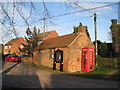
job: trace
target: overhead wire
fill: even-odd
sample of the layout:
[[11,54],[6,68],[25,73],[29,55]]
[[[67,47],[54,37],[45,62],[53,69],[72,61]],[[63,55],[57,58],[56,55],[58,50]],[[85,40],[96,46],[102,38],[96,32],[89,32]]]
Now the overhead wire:
[[[54,18],[64,16],[73,14],[81,12],[94,10],[97,9],[106,7],[119,4],[119,2],[115,3],[102,6],[92,8],[88,9],[81,10],[73,12],[66,13],[54,16],[48,17],[46,19]],[[36,23],[40,21],[44,20],[44,18],[42,18],[36,21],[34,21],[35,24]],[[29,24],[32,24],[33,22],[31,23]]]
[[[77,2],[74,2],[74,4],[78,7],[83,8],[81,9],[88,10],[83,7],[77,4]],[[108,21],[109,20],[110,22],[111,19],[103,15],[99,14],[96,14],[102,16],[103,17]],[[93,12],[89,10],[89,13],[90,11],[93,15]],[[82,1],[86,3],[86,2],[82,0]],[[118,2],[118,4],[119,4],[119,3]]]
[[67,21],[56,24],[57,26],[64,27],[63,24],[65,23],[69,23],[74,22],[79,20],[80,21],[82,19],[90,18],[94,16],[92,15],[90,16],[79,18],[68,20]]

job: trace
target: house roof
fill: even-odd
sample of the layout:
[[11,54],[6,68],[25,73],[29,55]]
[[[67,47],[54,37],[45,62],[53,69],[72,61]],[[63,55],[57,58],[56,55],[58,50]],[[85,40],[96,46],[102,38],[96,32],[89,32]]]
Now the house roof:
[[[44,39],[48,37],[51,33],[55,31],[56,32],[55,30],[51,31],[44,32]],[[43,40],[43,33],[38,33],[37,35],[39,40]],[[33,38],[30,39],[33,40]]]
[[51,48],[62,47],[66,47],[67,46],[76,38],[77,34],[76,33],[72,33],[72,34],[65,35],[63,36],[59,36],[54,38],[48,39],[42,42],[36,49],[46,49]]
[[15,38],[11,40],[4,45],[11,45],[19,39],[21,38]]
[[[54,31],[47,31],[49,32],[45,32],[44,35],[45,38]],[[38,33],[38,37],[41,38],[43,37],[43,33]]]

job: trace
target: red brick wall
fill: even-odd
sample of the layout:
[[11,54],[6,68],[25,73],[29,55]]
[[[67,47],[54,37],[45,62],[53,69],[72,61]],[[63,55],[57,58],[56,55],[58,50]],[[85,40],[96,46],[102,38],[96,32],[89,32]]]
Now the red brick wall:
[[[50,49],[44,49],[46,50],[37,51],[39,50],[34,51],[33,56],[33,60],[35,64],[37,64],[50,67],[53,68],[53,63],[54,59],[52,58],[50,58]],[[65,48],[56,48],[55,50],[56,50],[59,49],[64,51],[63,54],[64,56],[62,57],[65,57],[66,55],[65,50],[68,50]],[[60,63],[56,63],[56,68],[59,69],[60,69]],[[68,67],[65,67],[66,71],[68,70],[66,68]],[[54,49],[51,49],[53,50],[54,51]],[[64,59],[64,58],[63,58],[63,59]]]
[[[23,54],[19,52],[19,48],[21,44],[22,43],[26,44],[26,42],[23,38],[19,38],[17,41],[12,44],[10,50],[10,54],[13,54],[14,51],[17,55],[19,54]],[[4,52],[8,51],[7,52],[9,51],[9,49],[5,49],[4,47]],[[9,46],[8,44],[7,46]]]
[[66,53],[67,55],[64,61],[64,65],[65,63],[64,67],[65,71],[70,72],[75,72],[80,71],[80,66],[81,68],[80,64],[81,66],[80,57],[81,55],[80,54],[81,50],[80,49],[76,49],[74,48],[75,49],[69,48],[68,48],[67,52],[69,53]]
[[26,44],[26,42],[23,38],[19,38],[12,46],[10,53],[11,51],[11,53],[15,52],[17,55],[21,53],[19,53],[19,48],[21,44],[22,43]]
[[69,45],[69,55],[70,53],[69,57],[68,70],[70,72],[74,72],[82,70],[81,69],[81,56],[82,52],[81,54],[82,50],[81,52],[82,48],[88,47],[86,48],[94,48],[94,46],[90,39],[88,37],[86,33],[86,28],[85,28],[81,30],[83,31],[78,33],[79,36],[75,38],[77,39],[70,44],[72,45]]
[[39,50],[34,51],[33,56],[33,62],[36,64],[45,66],[52,67],[53,63],[53,59],[51,58],[50,58],[49,54],[50,56],[49,49],[44,49],[46,50],[37,51]]
[[[65,47],[67,48],[56,48],[55,50],[59,49],[63,51],[63,70],[67,72],[76,72],[81,70],[81,62],[80,57],[81,55],[80,54],[81,50],[76,49],[72,49]],[[54,59],[51,59],[49,55],[50,55],[49,50],[51,49],[44,49],[46,50],[42,50],[39,52],[40,51],[35,51],[33,56],[33,60],[35,64],[37,64],[50,67],[53,68],[53,63]],[[60,63],[56,63],[56,67],[59,71],[60,67]]]
[[36,64],[38,64],[38,56],[39,58],[38,54],[40,52],[37,50],[36,49],[33,53],[33,62]]

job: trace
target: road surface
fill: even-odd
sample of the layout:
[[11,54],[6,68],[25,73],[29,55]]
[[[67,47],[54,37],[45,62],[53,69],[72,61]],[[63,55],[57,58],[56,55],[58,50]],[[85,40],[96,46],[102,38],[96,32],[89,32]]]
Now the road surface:
[[109,81],[101,80],[90,79],[86,78],[73,76],[69,75],[57,74],[51,72],[40,70],[36,68],[30,66],[23,63],[9,62],[5,62],[3,66],[2,75],[3,82],[2,83],[2,88],[118,88],[118,82]]

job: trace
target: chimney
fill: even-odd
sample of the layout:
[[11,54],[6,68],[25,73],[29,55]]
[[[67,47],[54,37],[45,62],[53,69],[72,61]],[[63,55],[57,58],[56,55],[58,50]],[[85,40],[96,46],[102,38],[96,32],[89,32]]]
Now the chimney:
[[87,26],[79,26],[78,28],[78,32],[85,32],[86,33]]
[[110,28],[112,32],[113,35],[113,31],[116,31],[117,25],[117,19],[113,19],[111,20],[112,26],[111,24]]
[[111,20],[112,24],[118,25],[117,24],[117,19],[113,19]]

